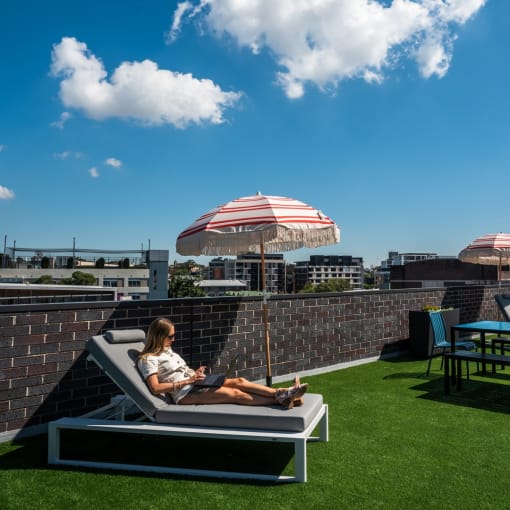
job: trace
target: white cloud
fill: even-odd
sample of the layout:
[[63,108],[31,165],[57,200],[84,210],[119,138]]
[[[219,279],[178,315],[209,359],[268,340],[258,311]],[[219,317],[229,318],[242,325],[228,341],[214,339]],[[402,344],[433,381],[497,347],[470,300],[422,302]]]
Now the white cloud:
[[247,1],[230,0],[193,0],[179,3],[170,29],[171,39],[176,37],[184,20],[197,16],[213,32],[220,36],[227,34],[241,46],[249,47],[255,55],[266,47],[283,70],[277,73],[277,81],[289,98],[300,98],[304,93],[306,83],[312,83],[324,90],[337,86],[342,80],[358,78],[377,83],[383,80],[384,74],[403,58],[415,59],[422,76],[427,78],[434,75],[441,77],[445,75],[451,62],[456,26],[463,24],[480,10],[487,0],[395,0],[391,2],[372,0],[254,0]]
[[179,34],[183,16],[192,8],[191,2],[187,1],[183,1],[178,4],[176,9],[174,13],[173,21],[170,29],[167,35],[167,43],[173,42]]
[[6,150],[7,148],[7,146],[2,144],[0,144],[0,152],[2,152]]
[[88,171],[91,176],[91,177],[95,178],[99,177],[99,172],[98,172],[96,167],[93,167],[88,170]]
[[105,164],[111,166],[115,168],[119,168],[122,166],[122,162],[115,158],[111,157],[105,160]]
[[147,125],[156,125],[171,124],[179,128],[184,128],[191,124],[200,124],[207,122],[218,124],[224,121],[223,114],[226,108],[233,106],[241,98],[238,92],[225,92],[209,79],[196,79],[190,74],[185,74],[159,69],[156,63],[149,60],[121,63],[109,78],[102,62],[88,50],[86,44],[72,38],[63,38],[60,43],[53,46],[51,72],[53,76],[62,78],[60,85],[60,97],[65,107],[80,109],[89,117],[98,120],[114,117],[126,119],[133,119]]
[[447,73],[451,59],[451,51],[448,51],[445,47],[445,43],[433,37],[426,38],[422,45],[416,50],[415,54],[422,76],[428,78],[435,74],[441,78]]
[[63,129],[65,122],[71,118],[72,116],[69,112],[65,111],[61,113],[61,114],[58,121],[55,121],[50,124],[50,126],[60,128],[58,129]]
[[53,153],[53,157],[56,159],[64,160],[69,158],[80,159],[83,157],[83,153],[79,152],[67,151],[62,151],[64,152],[57,153]]
[[71,154],[71,152],[69,151],[65,151],[58,153],[54,153],[53,156],[55,159],[59,159],[63,160],[69,158]]
[[1,185],[0,186],[0,199],[6,200],[15,198],[15,193],[11,190]]

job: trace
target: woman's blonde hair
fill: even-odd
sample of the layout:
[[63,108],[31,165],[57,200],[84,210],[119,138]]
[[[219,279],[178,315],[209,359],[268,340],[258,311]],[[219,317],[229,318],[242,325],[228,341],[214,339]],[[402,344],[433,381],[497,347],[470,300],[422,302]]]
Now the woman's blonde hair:
[[173,322],[163,317],[158,317],[150,325],[148,330],[144,348],[137,358],[142,358],[148,355],[160,355],[165,348],[165,341],[169,335],[172,328],[176,331]]

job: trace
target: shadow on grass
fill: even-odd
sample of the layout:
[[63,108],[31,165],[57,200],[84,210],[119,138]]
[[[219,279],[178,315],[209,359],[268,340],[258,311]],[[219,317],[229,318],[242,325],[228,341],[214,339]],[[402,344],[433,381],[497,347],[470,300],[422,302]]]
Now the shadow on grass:
[[[4,444],[0,444],[0,469],[5,470],[9,469],[13,470],[28,469],[39,469],[47,467],[47,435],[36,436],[13,441],[12,445]],[[2,453],[8,448],[10,450],[6,453]]]
[[421,361],[429,358],[424,358],[418,357],[413,354],[410,351],[406,350],[405,351],[399,352],[394,355],[381,356],[381,360],[388,363],[399,364],[403,363],[407,363],[415,361]]
[[449,404],[491,411],[501,413],[510,414],[510,373],[500,373],[483,375],[478,372],[472,373],[469,380],[463,379],[461,392],[452,386],[449,395],[444,394],[444,377],[426,376],[425,372],[405,372],[388,375],[384,379],[409,379],[414,378],[424,380],[408,389],[422,393],[416,398],[431,400]]
[[[122,434],[65,430],[62,434],[62,442],[61,457],[66,459],[159,466],[168,466],[193,469],[271,474],[276,476],[293,474],[294,466],[294,450],[292,444],[284,443],[253,442],[196,438],[161,437],[131,434]],[[42,469],[94,473],[106,473],[110,475],[124,475],[135,474],[142,477],[150,477],[188,479],[218,482],[218,478],[157,473],[141,471],[115,471],[107,469],[65,466],[53,466],[47,464],[47,436],[43,435],[14,441],[7,453],[3,453],[0,447],[0,465],[2,470]],[[268,486],[283,483],[274,481],[229,479],[227,474],[220,482]]]

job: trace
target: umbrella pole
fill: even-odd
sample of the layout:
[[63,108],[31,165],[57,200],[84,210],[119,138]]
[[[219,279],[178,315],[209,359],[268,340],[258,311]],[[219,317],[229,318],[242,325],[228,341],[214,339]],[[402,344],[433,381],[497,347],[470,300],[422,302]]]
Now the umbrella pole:
[[502,256],[500,251],[499,255],[499,259],[498,274],[498,286],[501,287],[501,282],[502,264]]
[[265,340],[266,362],[267,371],[266,374],[266,385],[271,388],[272,384],[271,363],[270,356],[270,343],[269,320],[268,307],[266,291],[265,264],[264,243],[262,242],[260,243],[261,265],[261,278],[262,282],[263,304],[263,312],[264,332]]

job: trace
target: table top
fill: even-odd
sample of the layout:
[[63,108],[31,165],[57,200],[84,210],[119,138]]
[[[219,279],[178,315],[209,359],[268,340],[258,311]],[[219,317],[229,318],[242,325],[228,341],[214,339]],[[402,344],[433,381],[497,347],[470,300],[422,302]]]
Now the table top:
[[458,330],[469,331],[476,331],[494,333],[510,333],[510,322],[504,321],[478,321],[475,322],[459,324],[452,326],[452,329]]

